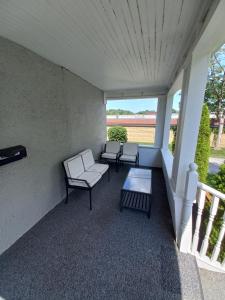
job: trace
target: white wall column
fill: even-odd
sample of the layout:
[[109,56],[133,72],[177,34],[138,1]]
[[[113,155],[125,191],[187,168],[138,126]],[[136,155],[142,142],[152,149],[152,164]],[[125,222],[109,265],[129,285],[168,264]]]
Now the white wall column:
[[160,148],[162,147],[163,139],[164,124],[165,120],[166,102],[167,98],[166,95],[160,95],[162,96],[158,96],[158,104],[157,111],[156,128],[155,145],[156,148]]
[[176,92],[182,89],[183,75],[183,71],[181,71],[177,77],[175,81],[171,87],[167,95],[166,104],[165,119],[164,124],[163,139],[162,148],[163,150],[167,150],[168,149],[168,145],[170,132],[170,126],[172,113],[173,99],[174,96]]
[[168,148],[169,139],[170,131],[170,126],[172,110],[173,100],[173,94],[169,93],[168,92],[166,103],[165,116],[164,125],[163,134],[162,149],[163,149],[167,150]]
[[172,175],[172,182],[174,190],[179,197],[184,197],[186,176],[190,163],[194,162],[199,127],[206,84],[208,68],[208,55],[203,57],[197,58],[193,57],[191,61],[184,70],[184,75],[182,92],[180,116],[176,142],[176,147],[174,155],[174,159]]
[[[188,172],[190,164],[194,162],[200,121],[207,78],[208,66],[208,56],[202,57],[193,57],[189,64],[185,67],[184,71],[181,106],[179,121],[177,132],[176,145],[174,157],[171,182],[176,198],[176,227],[177,240],[182,252],[189,252],[192,236],[192,206],[197,189],[197,174],[195,170],[189,174]],[[187,178],[187,174],[191,175],[194,179],[194,180]]]

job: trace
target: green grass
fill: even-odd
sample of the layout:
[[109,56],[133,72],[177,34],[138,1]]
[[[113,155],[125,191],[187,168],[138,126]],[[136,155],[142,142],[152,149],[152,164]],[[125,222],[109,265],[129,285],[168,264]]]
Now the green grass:
[[[224,158],[225,160],[225,148],[221,148],[220,150],[214,150],[211,146],[210,157],[220,158]],[[171,152],[172,152],[172,144],[169,144],[168,147]]]
[[172,152],[172,144],[168,144],[168,147],[171,152]]
[[225,148],[219,149],[221,150],[216,150],[212,148],[211,149],[210,157],[220,158],[224,158],[225,160]]

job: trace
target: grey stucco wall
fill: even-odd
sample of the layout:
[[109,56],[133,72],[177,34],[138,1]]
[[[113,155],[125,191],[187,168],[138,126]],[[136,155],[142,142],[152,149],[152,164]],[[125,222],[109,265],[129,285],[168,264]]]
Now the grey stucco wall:
[[22,160],[0,167],[0,254],[11,245],[57,204],[62,200],[65,194],[61,161],[68,156],[81,150],[90,147],[96,155],[100,150],[105,140],[105,107],[103,99],[103,92],[93,86],[79,77],[46,60],[22,47],[5,39],[0,38],[0,148],[21,144],[27,147],[28,157]]

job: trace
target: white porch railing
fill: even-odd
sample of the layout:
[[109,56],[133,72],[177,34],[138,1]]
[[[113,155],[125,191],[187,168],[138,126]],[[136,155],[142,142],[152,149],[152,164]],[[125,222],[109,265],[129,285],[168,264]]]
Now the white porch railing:
[[[197,214],[194,231],[193,239],[191,247],[191,253],[196,256],[198,264],[201,267],[209,269],[214,271],[225,272],[225,259],[221,260],[220,256],[221,252],[221,245],[223,241],[225,233],[225,204],[223,207],[223,215],[221,219],[222,224],[219,229],[220,230],[214,248],[209,251],[210,236],[212,232],[213,227],[218,210],[219,205],[225,200],[225,194],[222,193],[198,181],[197,190],[197,197],[196,201],[197,209]],[[205,209],[206,211],[206,201],[209,201],[210,206],[207,219],[206,218]],[[201,235],[204,234],[204,236]]]

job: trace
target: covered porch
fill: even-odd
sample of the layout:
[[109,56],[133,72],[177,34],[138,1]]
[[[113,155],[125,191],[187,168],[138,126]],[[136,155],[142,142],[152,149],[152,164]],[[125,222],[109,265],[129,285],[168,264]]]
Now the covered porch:
[[[198,182],[198,174],[194,159],[206,83],[209,54],[224,42],[225,12],[225,0],[209,1],[99,1],[26,1],[12,1],[0,2],[0,100],[1,148],[22,145],[26,147],[27,157],[15,162],[0,166],[0,280],[0,298],[7,299],[21,298],[56,299],[62,297],[70,299],[106,298],[117,299],[152,299],[157,298],[198,299],[202,297],[196,261],[200,267],[225,273],[225,262],[218,259],[222,241],[224,237],[225,218],[212,257],[207,254],[210,233],[219,202],[225,200],[225,195]],[[120,190],[128,170],[125,165],[117,174],[113,169],[110,183],[102,182],[96,187],[93,212],[89,211],[85,193],[80,192],[71,194],[72,201],[66,206],[61,203],[65,198],[65,187],[61,163],[68,157],[88,148],[92,150],[97,160],[106,142],[106,103],[108,99],[145,98],[158,98],[155,141],[153,148],[139,146],[140,166],[153,169],[153,203],[150,221],[144,216],[126,211],[119,213],[118,206]],[[174,156],[168,149],[169,133],[173,96],[178,90],[182,91],[180,115]],[[200,228],[206,193],[213,195],[208,225],[204,237],[200,238]],[[192,213],[193,205],[196,201],[198,209],[197,216]]]

